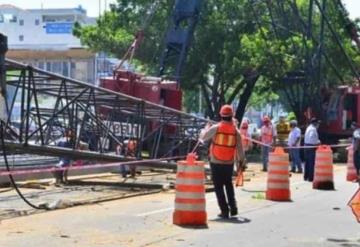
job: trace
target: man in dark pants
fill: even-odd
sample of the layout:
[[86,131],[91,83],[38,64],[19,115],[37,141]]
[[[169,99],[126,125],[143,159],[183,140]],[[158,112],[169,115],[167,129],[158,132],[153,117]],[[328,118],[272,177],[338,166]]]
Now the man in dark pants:
[[[64,137],[60,139],[57,143],[57,146],[60,147],[64,148],[68,148],[70,149],[74,147],[73,134],[72,130],[70,129],[66,129],[64,135]],[[58,185],[63,184],[67,182],[67,170],[58,170],[60,171],[56,171],[53,173],[55,178],[55,184]],[[56,166],[56,168],[63,168],[68,167],[70,166],[72,161],[69,157],[65,156],[61,156],[59,159],[59,163]]]
[[320,140],[319,139],[317,130],[319,126],[319,122],[316,118],[312,118],[310,124],[307,128],[305,132],[304,142],[305,146],[314,146],[314,148],[307,148],[304,150],[305,162],[304,180],[312,182],[313,181],[314,173],[315,160],[316,150],[316,146],[320,144]]
[[[219,207],[220,207],[221,212],[218,217],[225,218],[229,218],[229,208],[230,210],[230,215],[233,216],[237,215],[238,213],[232,180],[232,176],[234,168],[234,161],[236,161],[237,169],[242,169],[244,162],[244,155],[241,143],[241,137],[240,133],[234,124],[232,119],[233,115],[233,111],[231,105],[225,105],[220,109],[221,122],[215,125],[206,127],[200,134],[200,142],[211,140],[210,153],[210,163],[212,174],[212,178]],[[227,199],[225,196],[224,188],[225,187]]]

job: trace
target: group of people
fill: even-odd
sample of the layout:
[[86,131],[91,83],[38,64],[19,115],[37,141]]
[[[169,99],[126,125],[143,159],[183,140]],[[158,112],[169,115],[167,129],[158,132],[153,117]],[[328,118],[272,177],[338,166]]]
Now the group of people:
[[[80,166],[84,164],[84,160],[73,160],[68,156],[64,155],[64,156],[59,157],[59,162],[55,166],[58,170],[54,171],[53,175],[55,179],[55,185],[67,184],[68,167],[73,166]],[[89,145],[81,141],[76,145],[74,132],[70,129],[66,129],[62,138],[59,139],[56,144],[58,147],[72,149],[77,146],[77,150],[89,150]],[[123,155],[127,157],[136,157],[136,150],[137,144],[136,140],[128,140],[121,144],[117,144],[115,152],[118,155]],[[131,177],[135,177],[136,173],[141,174],[141,172],[136,170],[136,166],[132,165],[130,166],[124,165],[120,165],[120,172],[125,179],[129,173]]]
[[262,157],[263,171],[267,171],[270,150],[276,145],[287,147],[291,163],[291,172],[304,173],[304,181],[313,181],[314,173],[315,158],[316,148],[320,143],[318,132],[319,122],[317,118],[312,118],[309,125],[306,129],[304,137],[304,146],[310,146],[304,149],[304,159],[305,163],[303,171],[301,156],[300,153],[301,149],[299,148],[301,143],[301,131],[296,120],[291,120],[289,124],[286,121],[284,116],[280,117],[279,123],[274,128],[269,117],[265,116],[263,119],[263,125],[261,128],[261,141],[264,145],[262,147]]

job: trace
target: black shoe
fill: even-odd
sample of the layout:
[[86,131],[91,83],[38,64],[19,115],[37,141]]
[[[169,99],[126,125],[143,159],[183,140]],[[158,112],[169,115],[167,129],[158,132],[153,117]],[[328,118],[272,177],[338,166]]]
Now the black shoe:
[[232,216],[236,216],[238,213],[238,209],[236,208],[234,208],[230,210],[230,215]]
[[263,172],[267,172],[267,168],[263,168],[262,170]]
[[290,172],[295,173],[295,169],[291,169]]
[[218,213],[218,217],[224,219],[228,219],[229,217],[229,213],[227,212],[225,213],[223,212],[219,214]]
[[296,173],[302,174],[304,172],[302,170],[298,170]]

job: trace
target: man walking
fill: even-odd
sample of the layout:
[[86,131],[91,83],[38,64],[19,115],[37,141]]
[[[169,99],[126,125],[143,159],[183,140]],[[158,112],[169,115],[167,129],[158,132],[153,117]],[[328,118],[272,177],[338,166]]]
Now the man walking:
[[[229,208],[230,210],[230,215],[234,216],[238,214],[238,211],[236,203],[232,178],[234,167],[234,160],[237,165],[237,169],[241,169],[244,164],[244,154],[241,142],[241,136],[239,132],[232,121],[233,113],[232,107],[229,105],[223,105],[220,111],[221,122],[206,129],[200,133],[200,142],[212,140],[210,148],[210,163],[212,174],[212,178],[219,207],[220,207],[221,212],[218,217],[225,218],[229,218]],[[226,191],[227,199],[226,201],[224,190],[224,186]]]
[[305,146],[311,146],[314,148],[305,148],[304,152],[305,160],[305,165],[304,180],[307,181],[311,182],[313,181],[314,173],[315,157],[316,153],[316,146],[320,144],[320,140],[319,139],[317,130],[319,126],[319,122],[316,118],[312,118],[310,122],[310,124],[307,128],[305,132],[305,136],[304,141]]
[[289,152],[290,157],[292,161],[291,170],[291,172],[296,172],[296,167],[298,173],[302,173],[302,169],[300,155],[300,150],[298,147],[300,146],[301,136],[301,131],[297,126],[297,121],[293,119],[290,123],[290,128],[291,130],[288,137],[288,146],[290,147]]
[[269,117],[268,116],[264,116],[263,121],[263,125],[261,129],[261,142],[266,145],[262,145],[262,158],[263,170],[261,171],[267,171],[269,156],[270,151],[271,149],[271,145],[276,142],[276,135],[277,137],[276,131],[272,125]]

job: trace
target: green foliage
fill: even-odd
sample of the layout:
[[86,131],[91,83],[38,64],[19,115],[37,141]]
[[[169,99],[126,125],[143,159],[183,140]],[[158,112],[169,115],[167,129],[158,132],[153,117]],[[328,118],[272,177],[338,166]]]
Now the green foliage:
[[[312,11],[311,33],[308,26],[309,0],[262,1],[244,0],[205,0],[203,6],[200,19],[184,70],[181,85],[185,92],[185,105],[188,111],[197,111],[197,100],[198,88],[201,87],[207,115],[214,119],[222,104],[238,102],[237,117],[241,118],[246,105],[258,107],[268,102],[277,100],[295,113],[299,119],[307,107],[321,105],[320,90],[325,87],[335,87],[341,84],[353,82],[354,74],[351,70],[347,58],[343,53],[326,23],[322,36],[320,9],[315,5]],[[144,29],[145,38],[136,53],[136,62],[138,69],[157,75],[159,63],[158,59],[163,46],[162,40],[164,36],[174,2],[173,0],[159,1],[156,10],[151,18],[151,22],[146,20],[154,1],[146,0],[118,0],[117,4],[97,21],[96,26],[75,26],[74,34],[93,51],[105,51],[120,59],[126,52],[138,30]],[[346,53],[356,68],[360,67],[359,51],[353,45],[345,28],[347,19],[335,1],[327,1],[326,11],[328,20],[336,32]],[[298,82],[288,82],[289,73],[302,72],[306,74],[304,81]],[[319,55],[322,50],[327,56]]]

